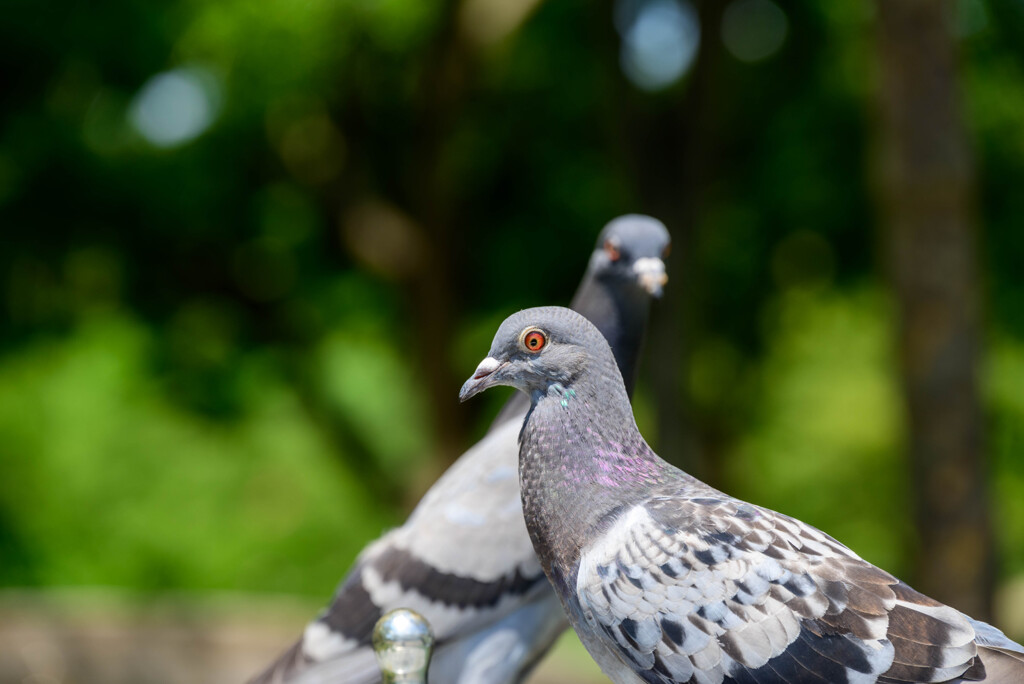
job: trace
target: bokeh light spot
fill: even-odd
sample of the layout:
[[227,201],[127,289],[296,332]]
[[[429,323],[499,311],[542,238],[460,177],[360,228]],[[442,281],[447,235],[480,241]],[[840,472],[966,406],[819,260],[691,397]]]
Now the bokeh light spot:
[[638,4],[627,2],[617,11],[619,28],[623,34],[620,61],[624,74],[636,87],[649,91],[658,91],[668,87],[680,79],[692,65],[700,43],[700,27],[698,15],[692,4],[683,0],[651,0]]
[[131,103],[129,117],[134,128],[150,143],[159,147],[173,147],[192,140],[204,132],[213,122],[219,109],[221,89],[217,80],[209,71],[199,68],[181,68],[153,75],[141,88]]
[[756,62],[770,57],[780,49],[785,41],[788,30],[788,20],[782,9],[770,0],[735,0],[723,11],[721,30],[723,43],[728,51],[737,59],[744,62]]

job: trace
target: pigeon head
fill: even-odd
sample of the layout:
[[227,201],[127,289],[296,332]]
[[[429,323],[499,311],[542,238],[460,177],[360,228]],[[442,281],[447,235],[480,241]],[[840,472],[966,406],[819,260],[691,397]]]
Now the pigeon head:
[[532,396],[546,394],[552,386],[564,391],[571,388],[578,378],[597,361],[606,373],[610,372],[621,379],[610,348],[598,329],[583,316],[571,310],[559,307],[540,307],[521,311],[507,318],[501,325],[496,333],[487,357],[481,361],[473,375],[463,386],[460,392],[460,400],[464,401],[488,388],[499,385],[512,386]]
[[626,285],[638,286],[650,296],[659,297],[668,279],[665,270],[664,258],[669,254],[670,236],[663,223],[651,217],[637,214],[620,216],[607,224],[600,234],[597,245],[591,257],[590,270],[598,280],[618,281]]

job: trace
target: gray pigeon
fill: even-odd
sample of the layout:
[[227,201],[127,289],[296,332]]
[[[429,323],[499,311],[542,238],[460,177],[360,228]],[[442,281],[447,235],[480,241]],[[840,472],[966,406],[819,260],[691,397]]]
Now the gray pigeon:
[[[303,637],[251,684],[282,682],[345,682],[349,684],[379,682],[381,678],[369,643],[373,626],[382,613],[401,606],[415,610],[428,618],[437,640],[429,671],[430,681],[440,684],[501,684],[521,681],[566,627],[565,616],[538,563],[523,520],[517,473],[518,450],[517,436],[530,401],[516,392],[481,441],[464,454],[428,491],[405,524],[370,544],[361,554],[327,609],[306,628]],[[669,245],[669,235],[661,222],[646,216],[630,215],[613,220],[602,231],[573,304],[608,337],[624,375],[632,384],[652,296],[659,296],[666,279],[663,257]]]
[[791,517],[740,501],[710,487],[659,458],[639,434],[615,359],[599,331],[583,317],[565,308],[525,309],[501,324],[488,354],[459,393],[464,400],[493,385],[510,385],[529,395],[532,405],[521,431],[519,470],[526,524],[542,565],[561,600],[571,624],[603,671],[616,683],[735,683],[1024,682],[1024,649],[997,630],[921,594],[820,531]]

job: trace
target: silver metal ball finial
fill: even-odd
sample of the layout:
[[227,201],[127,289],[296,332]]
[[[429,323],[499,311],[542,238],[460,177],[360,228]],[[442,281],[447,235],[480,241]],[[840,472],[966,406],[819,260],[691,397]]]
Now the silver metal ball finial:
[[428,667],[434,643],[434,638],[430,627],[426,619],[412,610],[400,608],[387,613],[378,620],[374,628],[372,641],[378,664],[382,673],[384,684],[425,684]]

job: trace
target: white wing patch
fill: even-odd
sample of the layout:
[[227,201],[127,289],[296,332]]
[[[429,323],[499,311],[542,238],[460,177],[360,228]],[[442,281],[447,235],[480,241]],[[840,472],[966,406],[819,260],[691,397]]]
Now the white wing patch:
[[[825,657],[815,647],[831,641],[849,658],[829,660],[828,665],[841,668],[830,681],[873,681],[893,663],[893,647],[886,639],[886,615],[862,617],[865,640],[814,630],[818,618],[827,619],[846,610],[849,594],[829,584],[828,576],[840,573],[837,561],[857,558],[836,551],[846,549],[824,534],[782,516],[770,521],[718,517],[729,524],[730,530],[710,524],[698,531],[667,528],[654,519],[646,503],[623,512],[581,556],[576,589],[591,644],[603,640],[621,661],[620,665],[644,673],[644,681],[718,683],[743,674],[742,681],[795,681],[771,669],[792,658],[792,665]],[[604,669],[615,670],[619,665],[612,662]],[[822,565],[825,578],[814,573]],[[757,529],[767,522],[776,526]]]
[[542,573],[523,518],[518,478],[518,434],[522,420],[509,420],[496,428],[459,459],[429,490],[405,524],[388,534],[389,544],[407,550],[440,572],[467,576],[484,582],[493,581],[518,569],[525,575],[532,576]]
[[315,661],[326,660],[357,648],[359,644],[353,640],[347,639],[341,634],[332,630],[326,625],[319,621],[313,621],[307,625],[303,635],[302,647],[305,654]]

